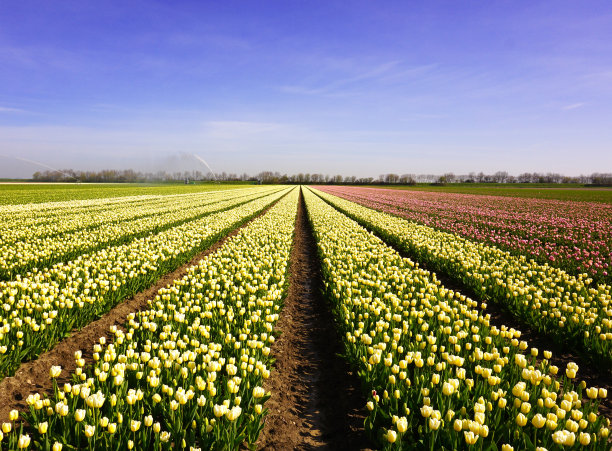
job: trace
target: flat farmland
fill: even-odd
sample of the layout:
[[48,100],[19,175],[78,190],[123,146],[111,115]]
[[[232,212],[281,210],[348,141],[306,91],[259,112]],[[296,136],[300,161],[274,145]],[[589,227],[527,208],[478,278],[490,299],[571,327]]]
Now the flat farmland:
[[243,188],[249,186],[248,184],[228,184],[204,183],[180,185],[175,183],[167,184],[119,183],[85,183],[81,184],[71,183],[39,183],[41,184],[4,182],[0,184],[0,205],[65,201],[70,200],[96,199],[129,196],[160,195],[188,193],[207,191],[215,191],[238,188]]
[[401,190],[467,194],[527,198],[549,199],[575,201],[592,202],[598,202],[612,204],[612,188],[606,187],[577,187],[573,184],[562,185],[558,184],[538,184],[536,188],[529,184],[514,184],[510,186],[506,184],[453,184],[445,186],[425,186],[421,185],[413,186],[385,186],[384,189],[394,189]]
[[331,449],[609,449],[612,368],[611,207],[605,202],[508,195],[499,196],[332,186],[235,185],[129,186],[2,185],[0,232],[0,406],[1,449],[285,449],[321,447]]

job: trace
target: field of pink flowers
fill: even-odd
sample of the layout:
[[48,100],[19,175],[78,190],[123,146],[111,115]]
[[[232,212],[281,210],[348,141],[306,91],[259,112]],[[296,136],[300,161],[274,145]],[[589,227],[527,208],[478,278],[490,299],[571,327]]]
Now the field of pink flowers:
[[361,204],[368,207],[383,211],[445,231],[455,233],[467,238],[495,245],[511,252],[523,254],[573,273],[585,272],[597,280],[610,282],[612,278],[610,272],[610,265],[612,261],[612,206],[598,203],[580,202],[434,192],[423,192],[337,186],[317,186],[321,190]]

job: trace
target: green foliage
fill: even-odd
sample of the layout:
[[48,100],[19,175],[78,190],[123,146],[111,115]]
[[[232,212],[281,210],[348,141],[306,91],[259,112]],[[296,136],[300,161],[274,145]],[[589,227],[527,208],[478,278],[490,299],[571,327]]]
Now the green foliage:
[[551,199],[570,201],[598,202],[612,204],[612,189],[604,188],[598,188],[576,187],[576,185],[542,184],[516,184],[514,185],[485,183],[487,184],[454,184],[442,186],[423,185],[407,186],[383,186],[387,189],[394,189],[441,192],[482,195],[488,195],[512,197]]
[[30,203],[51,202],[72,200],[119,197],[123,196],[146,195],[177,194],[245,188],[245,183],[200,183],[193,185],[189,185],[173,183],[163,184],[105,184],[101,183],[87,184],[59,184],[11,183],[9,184],[0,184],[0,205]]

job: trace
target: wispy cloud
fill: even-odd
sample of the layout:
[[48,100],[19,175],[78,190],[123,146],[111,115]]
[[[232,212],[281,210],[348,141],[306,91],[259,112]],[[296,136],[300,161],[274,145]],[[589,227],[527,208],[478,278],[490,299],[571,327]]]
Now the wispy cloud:
[[207,149],[219,152],[241,153],[256,150],[257,152],[270,151],[274,148],[282,147],[286,148],[295,145],[304,135],[304,130],[300,127],[288,123],[229,120],[206,121],[200,133],[200,140]]
[[13,64],[17,63],[17,64],[31,67],[36,66],[36,62],[30,51],[27,50],[27,49],[16,46],[0,45],[0,56],[6,64],[8,63]]
[[20,113],[18,114],[28,113],[28,111],[16,108],[0,106],[0,113]]
[[587,104],[583,102],[578,102],[580,103],[576,103],[563,106],[562,109],[566,111],[577,109],[585,106]]
[[293,128],[291,125],[277,122],[263,122],[241,121],[209,121],[205,123],[205,131],[208,136],[220,139],[226,138],[229,139],[239,139],[249,135],[252,136],[256,135],[260,136],[269,134],[274,135],[288,131]]
[[585,77],[586,79],[590,79],[602,81],[609,82],[612,80],[612,70],[607,69],[609,70],[603,70],[586,74]]
[[280,86],[281,91],[289,93],[308,95],[330,95],[347,94],[348,89],[353,88],[363,82],[377,83],[398,80],[408,76],[412,76],[424,72],[434,66],[429,65],[406,69],[402,67],[402,62],[398,60],[393,60],[369,67],[358,66],[352,69],[353,74],[349,74],[339,77],[324,77],[325,79],[318,83],[289,85]]
[[[221,50],[232,51],[236,50],[241,51],[245,51],[251,49],[251,43],[246,39],[235,35],[216,33],[197,33],[179,32],[171,35],[167,38],[168,42],[179,46],[188,47],[195,47],[210,46]],[[155,38],[158,39],[157,35]]]
[[20,67],[24,70],[40,70],[70,72],[79,72],[102,68],[105,66],[95,59],[87,57],[77,51],[66,48],[60,48],[47,43],[40,43],[39,45],[21,46],[14,46],[10,47],[4,46],[0,47],[0,57],[7,60],[12,65],[16,67]]
[[400,68],[385,75],[379,79],[386,82],[391,81],[401,81],[431,73],[435,69],[440,66],[436,63],[431,63],[433,64],[428,64],[410,67],[404,69]]
[[412,113],[404,116],[400,119],[403,121],[426,120],[429,119],[445,119],[451,117],[447,114],[437,113],[420,113]]

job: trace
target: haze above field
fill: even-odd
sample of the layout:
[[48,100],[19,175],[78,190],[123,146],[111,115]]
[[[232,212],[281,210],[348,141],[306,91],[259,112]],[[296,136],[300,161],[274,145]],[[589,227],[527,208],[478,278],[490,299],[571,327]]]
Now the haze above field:
[[19,157],[57,167],[80,169],[123,168],[158,170],[179,151],[203,156],[216,171],[256,173],[265,170],[293,173],[315,172],[374,177],[381,173],[432,173],[506,170],[514,175],[524,171],[557,172],[572,175],[612,170],[612,65],[612,5],[606,1],[584,2],[403,2],[281,2],[29,1],[3,0],[0,9],[0,177],[26,177],[43,168],[11,157]]

